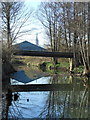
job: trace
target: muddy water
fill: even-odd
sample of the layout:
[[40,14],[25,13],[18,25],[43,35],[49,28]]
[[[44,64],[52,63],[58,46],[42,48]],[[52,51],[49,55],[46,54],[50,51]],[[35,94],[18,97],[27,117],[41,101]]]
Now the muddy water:
[[[52,90],[48,91],[45,87],[44,91],[32,91],[28,90],[26,93],[25,91],[21,92],[19,90],[18,94],[17,92],[11,93],[13,94],[12,101],[11,105],[9,107],[8,114],[8,118],[17,119],[17,118],[21,118],[22,120],[26,118],[31,119],[35,118],[35,119],[39,118],[46,119],[58,118],[56,119],[65,118],[89,118],[90,116],[90,90],[89,79],[80,77],[78,76],[72,76],[66,72],[61,71],[56,73],[56,72],[51,75],[47,73],[44,73],[40,70],[35,68],[31,70],[30,70],[31,68],[24,67],[23,69],[25,72],[25,77],[26,75],[29,79],[30,77],[30,81],[24,83],[20,80],[15,79],[11,79],[11,84],[14,85],[20,85],[43,84],[48,85],[48,84],[52,85],[53,84],[54,86]],[[56,90],[54,87],[56,87],[57,83],[59,85],[59,89]],[[18,96],[16,100],[15,99],[15,93]],[[19,73],[22,68],[21,66],[19,69]],[[60,86],[64,85],[63,86],[63,87]]]

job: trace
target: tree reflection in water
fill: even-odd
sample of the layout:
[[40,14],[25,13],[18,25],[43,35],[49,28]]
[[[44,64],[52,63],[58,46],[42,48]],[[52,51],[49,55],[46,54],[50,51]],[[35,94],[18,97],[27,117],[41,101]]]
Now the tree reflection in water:
[[[83,84],[80,80],[81,84],[80,83],[78,87],[77,88],[78,82],[77,84],[77,79],[76,79],[72,76],[70,76],[70,81],[73,86],[73,90],[71,91],[50,91],[44,108],[41,114],[40,115],[41,118],[50,118],[48,119],[53,118],[90,118],[90,90],[89,79],[85,78],[86,83]],[[58,81],[60,84],[60,79],[58,79],[58,75],[56,74],[52,80],[52,84],[58,84]],[[85,86],[84,90],[81,90],[81,85],[84,85]]]
[[[10,117],[12,120],[19,119],[14,115],[17,114],[19,117],[23,118],[22,114],[20,112],[18,108],[18,106],[13,99],[13,96],[14,94],[12,94],[11,90],[7,90],[7,93],[4,94],[4,99],[3,99],[3,103],[2,104],[3,107],[2,107],[2,120],[8,120],[8,119]],[[9,109],[10,106],[12,106],[13,109],[12,111]],[[12,111],[13,111],[13,112]],[[1,120],[1,119],[0,120]]]
[[[63,75],[54,74],[53,78],[50,79],[48,83],[51,84],[68,84],[72,86],[72,90],[68,88],[68,91],[65,87],[64,89],[66,90],[62,91],[64,90],[56,91],[49,91],[47,97],[46,102],[42,111],[39,116],[39,118],[46,118],[50,119],[53,118],[90,118],[90,86],[89,82],[90,82],[89,78],[83,78],[85,79],[78,77],[78,78],[74,76],[61,76]],[[23,117],[22,113],[20,113],[18,104],[15,103],[17,102],[12,101],[13,109],[11,112],[9,109],[9,115],[13,118],[15,118],[15,114],[18,114],[18,116],[23,118]]]

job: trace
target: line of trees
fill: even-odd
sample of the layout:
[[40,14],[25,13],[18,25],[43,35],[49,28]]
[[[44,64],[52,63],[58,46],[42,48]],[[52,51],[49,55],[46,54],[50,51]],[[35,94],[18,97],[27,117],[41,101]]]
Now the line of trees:
[[[39,8],[38,13],[38,18],[41,22],[45,28],[47,36],[49,37],[51,50],[54,51],[73,51],[74,55],[74,60],[75,66],[77,66],[81,64],[83,64],[85,69],[84,70],[84,74],[90,74],[90,37],[90,2],[42,2]],[[57,63],[57,60],[54,59],[55,63]]]
[[[42,2],[39,8],[38,13],[38,18],[41,22],[45,28],[47,36],[49,37],[50,43],[51,51],[73,51],[74,55],[74,60],[75,66],[77,66],[83,63],[85,69],[84,70],[84,74],[89,74],[90,72],[90,27],[90,2]],[[12,47],[13,42],[17,40],[20,37],[27,32],[28,32],[32,31],[30,30],[23,29],[27,26],[28,22],[27,22],[31,16],[33,12],[33,9],[29,10],[26,8],[25,10],[25,6],[23,2],[3,2],[1,3],[2,11],[2,15],[1,13],[2,19],[2,24],[1,29],[2,27],[2,34],[3,52],[6,52],[3,55],[4,60],[11,60],[11,56],[12,52],[13,52]],[[54,63],[57,64],[58,62],[57,58],[54,58]],[[29,24],[30,26],[30,21]]]

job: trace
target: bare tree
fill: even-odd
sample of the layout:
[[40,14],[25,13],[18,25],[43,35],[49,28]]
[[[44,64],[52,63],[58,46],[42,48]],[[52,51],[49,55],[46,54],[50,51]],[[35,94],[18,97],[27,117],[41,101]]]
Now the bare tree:
[[54,2],[48,3],[50,2],[43,3],[42,2],[39,11],[39,17],[38,17],[41,22],[44,26],[47,31],[48,35],[50,39],[51,47],[52,51],[64,51],[62,50],[68,51],[72,51],[74,55],[74,62],[75,66],[77,66],[83,63],[85,70],[84,69],[84,74],[89,74],[90,72],[90,36],[90,2],[74,2],[76,3],[68,2],[57,2],[59,3]]
[[[64,5],[64,9],[67,8],[66,11],[67,11],[67,17],[66,19],[64,18],[65,20],[65,22],[69,25],[65,27],[67,28],[66,29],[70,32],[66,33],[67,36],[69,33],[68,39],[69,37],[69,41],[68,41],[70,48],[71,46],[74,54],[74,63],[76,66],[79,65],[81,56],[83,61],[84,66],[85,70],[84,68],[84,73],[82,74],[88,74],[86,75],[90,74],[90,56],[89,58],[90,54],[89,56],[90,52],[89,54],[90,46],[90,12],[89,8],[90,10],[90,5],[89,5],[90,3],[88,2],[84,3],[86,2],[78,3],[80,2],[77,2],[73,3],[65,3]],[[73,34],[73,36],[70,35]],[[63,12],[65,12],[64,10]],[[69,14],[68,12],[69,10]],[[64,16],[65,18],[66,16]],[[70,17],[71,15],[71,19]],[[72,7],[69,7],[70,6]]]
[[[12,47],[13,42],[14,42],[20,37],[27,32],[29,32],[32,30],[28,29],[26,31],[25,26],[27,26],[27,22],[30,26],[30,21],[29,17],[30,19],[32,12],[33,14],[33,10],[29,10],[26,8],[25,7],[24,2],[3,2],[1,3],[2,7],[2,40],[4,44],[6,41],[7,56],[9,61],[11,59]],[[28,22],[29,19],[29,24]]]
[[[60,17],[59,10],[60,12],[59,5],[57,2],[50,2],[52,3],[46,2],[42,2],[40,6],[38,14],[38,18],[41,22],[45,28],[46,30],[46,32],[49,38],[51,46],[51,50],[54,51],[60,51],[60,44],[61,38],[62,34],[61,36],[62,30],[61,32],[62,28],[60,24]],[[57,58],[54,58],[54,63],[56,64],[58,63]]]
[[84,70],[83,74],[86,75],[90,74],[90,62],[89,51],[90,47],[89,49],[90,45],[89,46],[90,42],[90,36],[89,38],[90,34],[89,32],[90,28],[89,29],[90,25],[89,21],[90,19],[90,14],[89,16],[90,12],[90,4],[88,1],[87,3],[83,3],[77,4],[81,7],[80,8],[78,11],[78,18],[77,16],[78,20],[78,32],[77,30],[78,33],[79,45],[82,58],[84,66]]

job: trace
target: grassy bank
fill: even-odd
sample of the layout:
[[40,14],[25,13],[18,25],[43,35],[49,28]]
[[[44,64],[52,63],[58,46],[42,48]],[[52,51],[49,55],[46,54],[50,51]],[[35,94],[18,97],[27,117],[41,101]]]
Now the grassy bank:
[[37,66],[41,63],[46,62],[46,61],[51,62],[51,58],[41,57],[37,57],[23,56],[15,56],[15,57],[12,61],[13,64],[22,64],[30,66]]
[[[25,65],[29,67],[34,67],[32,66],[37,67],[38,67],[44,71],[51,72],[55,69],[53,68],[57,68],[57,70],[64,71],[69,71],[69,60],[65,58],[59,58],[58,60],[58,64],[54,65],[52,58],[44,57],[38,57],[24,56],[17,56],[13,59],[12,64],[13,62],[14,66],[19,65]],[[73,72],[76,73],[77,73],[81,74],[83,71],[84,67],[83,66],[79,66],[79,67],[74,68]]]

